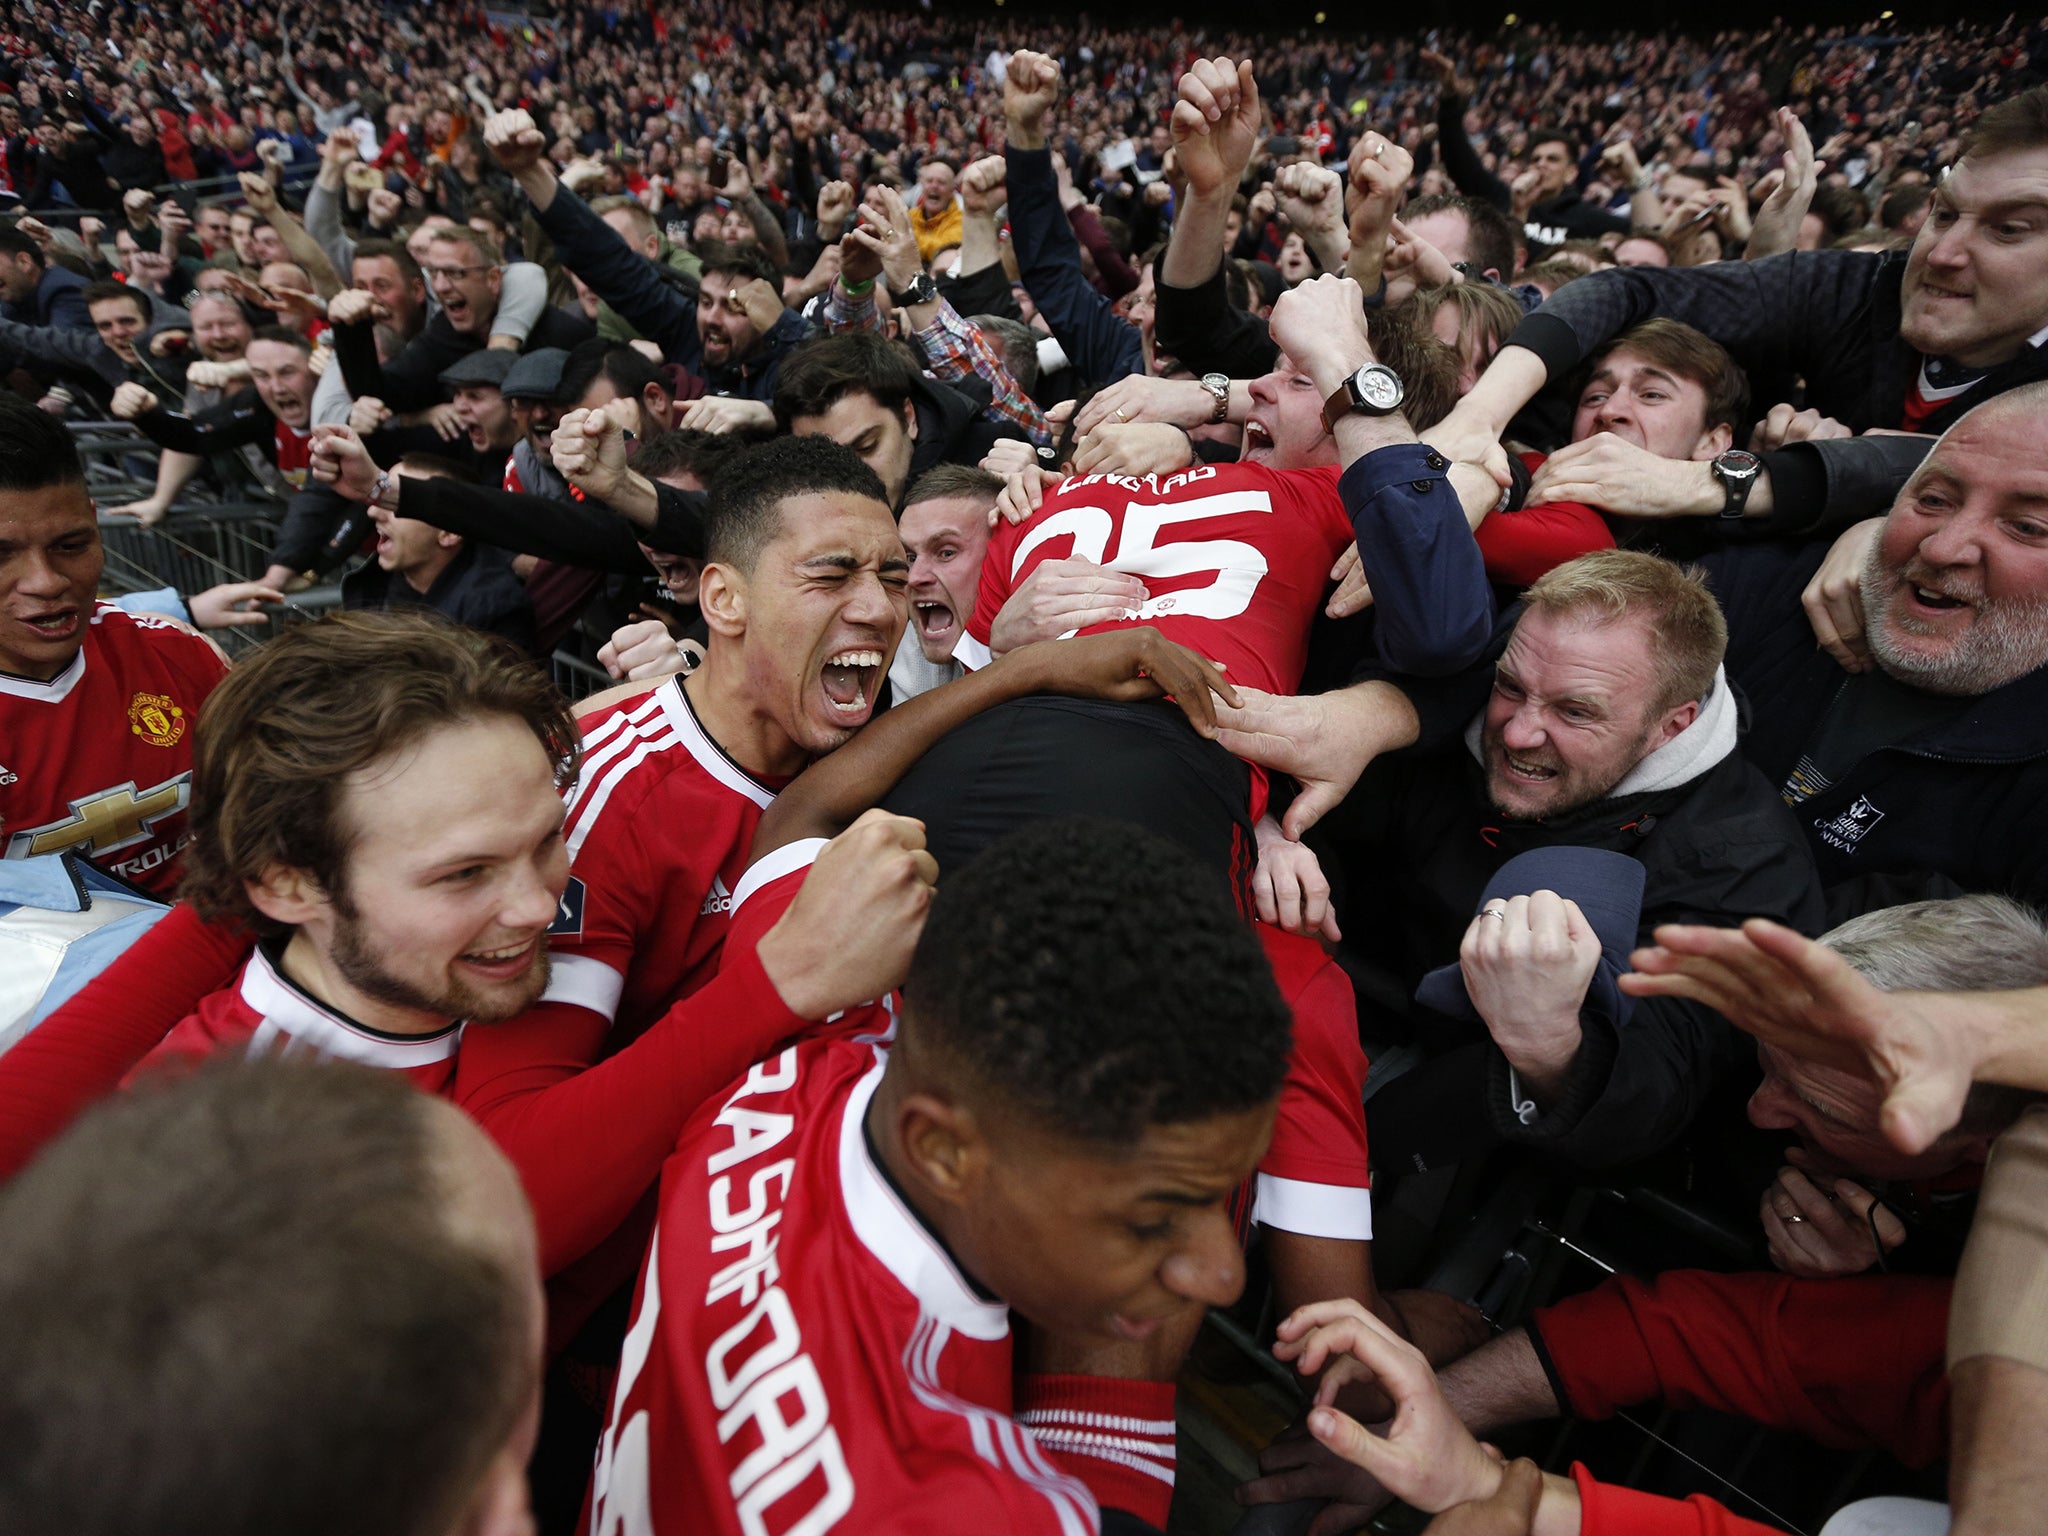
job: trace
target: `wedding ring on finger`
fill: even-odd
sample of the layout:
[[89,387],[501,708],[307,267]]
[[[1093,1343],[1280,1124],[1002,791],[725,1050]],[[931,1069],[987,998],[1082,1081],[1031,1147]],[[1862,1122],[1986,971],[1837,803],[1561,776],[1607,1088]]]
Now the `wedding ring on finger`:
[[1505,907],[1489,907],[1483,908],[1480,915],[1492,917],[1505,922]]

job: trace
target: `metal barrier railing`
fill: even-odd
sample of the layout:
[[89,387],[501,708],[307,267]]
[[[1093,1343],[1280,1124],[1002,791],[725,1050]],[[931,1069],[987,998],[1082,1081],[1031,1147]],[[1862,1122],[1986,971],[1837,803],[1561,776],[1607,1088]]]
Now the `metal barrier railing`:
[[[102,588],[116,595],[171,587],[187,597],[220,584],[258,579],[268,568],[284,510],[277,502],[215,499],[196,484],[159,522],[145,527],[126,517],[102,517],[99,523],[105,555]],[[154,487],[156,446],[125,422],[73,423],[69,429],[85,463],[88,490],[100,505],[116,505],[147,496]],[[232,656],[239,656],[277,633],[281,625],[308,620],[341,605],[338,574],[334,580],[290,594],[268,624],[213,631],[211,636]],[[585,656],[560,647],[547,660],[555,685],[573,701],[614,685],[614,680]]]

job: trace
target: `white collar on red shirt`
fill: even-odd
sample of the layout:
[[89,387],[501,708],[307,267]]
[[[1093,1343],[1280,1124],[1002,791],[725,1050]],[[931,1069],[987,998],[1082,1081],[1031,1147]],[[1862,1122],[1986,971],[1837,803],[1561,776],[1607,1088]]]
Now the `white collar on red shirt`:
[[457,1052],[465,1021],[456,1020],[434,1035],[400,1037],[374,1030],[321,1003],[284,976],[266,946],[258,946],[244,970],[239,989],[240,998],[261,1020],[251,1042],[252,1055],[274,1050],[287,1054],[301,1049],[386,1069],[404,1069],[430,1066],[451,1059]]
[[[0,673],[0,694],[52,704],[62,702],[83,678],[86,667],[86,645],[82,639],[79,649],[65,669],[47,682]],[[99,624],[104,614],[124,612],[112,604],[96,603],[88,622],[86,640],[91,639],[91,627]]]
[[713,779],[765,809],[773,802],[776,793],[734,762],[702,726],[683,686],[686,674],[680,674],[656,691],[663,713],[685,749]]
[[840,1126],[839,1166],[842,1198],[857,1237],[918,1301],[923,1312],[955,1331],[974,1339],[993,1341],[1008,1337],[1008,1309],[999,1301],[984,1300],[957,1267],[951,1255],[907,1205],[872,1158],[863,1131],[867,1110],[884,1072],[885,1061],[881,1059],[851,1092]]
[[85,649],[83,644],[65,669],[52,679],[45,681],[0,673],[0,694],[51,704],[63,701],[82,679],[85,669]]

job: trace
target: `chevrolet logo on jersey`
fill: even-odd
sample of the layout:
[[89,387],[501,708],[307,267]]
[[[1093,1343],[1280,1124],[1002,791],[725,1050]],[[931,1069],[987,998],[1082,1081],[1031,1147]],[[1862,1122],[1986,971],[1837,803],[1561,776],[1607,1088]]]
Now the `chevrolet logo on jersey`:
[[71,802],[71,817],[13,833],[7,845],[6,856],[17,858],[39,856],[87,845],[85,850],[96,857],[146,840],[157,821],[188,807],[191,776],[189,770],[142,792],[132,781]]

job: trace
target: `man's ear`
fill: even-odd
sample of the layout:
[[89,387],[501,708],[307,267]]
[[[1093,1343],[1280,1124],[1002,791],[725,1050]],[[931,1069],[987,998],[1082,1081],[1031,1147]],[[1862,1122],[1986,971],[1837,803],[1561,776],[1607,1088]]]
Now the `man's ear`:
[[747,601],[746,578],[730,566],[717,562],[709,562],[704,565],[699,580],[699,606],[709,629],[734,640],[743,637],[747,627]]
[[1698,701],[1688,701],[1667,713],[1654,733],[1649,745],[1653,749],[1673,739],[1697,719],[1700,707]]
[[914,442],[918,440],[918,422],[914,398],[906,398],[902,408],[904,422],[909,439]]
[[437,546],[443,549],[459,549],[463,542],[462,536],[445,530],[437,530]]
[[971,1205],[985,1183],[990,1151],[984,1131],[970,1107],[926,1093],[913,1093],[897,1106],[894,1132],[914,1174],[930,1193],[948,1204],[960,1207]]
[[1729,424],[1723,423],[1708,430],[1699,440],[1692,456],[1695,462],[1710,461],[1733,447],[1733,429]]
[[260,876],[244,881],[245,894],[260,913],[274,921],[297,927],[331,911],[331,898],[310,872],[291,866],[273,864],[266,867]]

